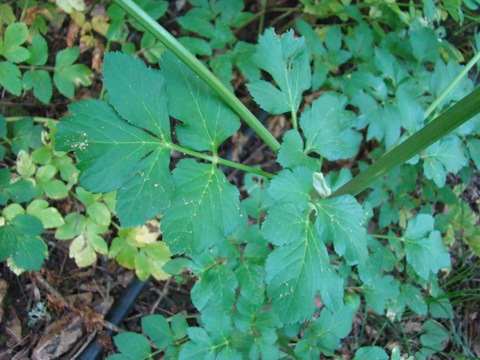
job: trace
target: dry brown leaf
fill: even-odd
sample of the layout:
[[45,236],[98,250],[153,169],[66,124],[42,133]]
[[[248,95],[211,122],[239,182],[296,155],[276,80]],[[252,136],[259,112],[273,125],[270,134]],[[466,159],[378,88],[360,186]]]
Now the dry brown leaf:
[[274,137],[279,138],[285,131],[287,120],[286,122],[286,117],[283,115],[275,115],[277,116],[270,117],[267,121],[267,127]]
[[33,352],[32,360],[49,360],[57,358],[71,349],[71,348],[83,334],[82,324],[83,320],[80,316],[70,313],[46,327],[44,336],[41,338]]
[[0,323],[1,323],[3,318],[4,312],[3,305],[7,292],[8,287],[8,283],[4,279],[0,279]]
[[104,321],[104,316],[94,311],[86,305],[80,300],[76,299],[74,302],[69,304],[69,309],[83,318],[85,327],[89,332],[95,330],[99,331],[102,330]]
[[93,16],[99,15],[108,16],[106,6],[105,4],[99,3],[100,4],[96,4],[93,9],[90,13]]
[[104,52],[105,52],[105,48],[103,44],[101,42],[97,44],[92,53],[92,63],[91,68],[95,71],[100,73],[102,69]]
[[422,323],[413,321],[408,321],[404,326],[405,333],[408,334],[412,334],[421,332],[423,330],[423,326]]
[[232,153],[232,160],[236,162],[239,162],[240,156],[242,152],[243,147],[247,142],[250,138],[244,135],[243,135],[241,131],[238,131],[233,134],[231,139],[234,146]]
[[72,47],[75,45],[81,29],[81,27],[72,21],[69,25],[66,38],[66,42],[68,47]]
[[111,296],[106,296],[99,299],[92,304],[92,307],[94,311],[100,314],[105,315],[107,314],[114,302],[114,298]]
[[29,26],[33,25],[38,16],[37,13],[37,6],[33,6],[33,7],[28,8],[26,12],[26,15],[23,21],[28,26]]
[[5,314],[4,325],[4,332],[7,338],[6,342],[8,347],[14,347],[18,345],[22,342],[22,326],[14,307],[11,305],[6,308]]
[[67,307],[67,303],[64,298],[60,297],[56,297],[50,294],[47,294],[48,306],[50,310],[56,313],[62,313],[65,309]]

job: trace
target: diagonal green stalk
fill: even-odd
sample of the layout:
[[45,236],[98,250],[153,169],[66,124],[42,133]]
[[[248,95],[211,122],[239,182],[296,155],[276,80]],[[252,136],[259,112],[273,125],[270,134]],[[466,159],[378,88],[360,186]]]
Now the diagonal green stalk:
[[331,194],[332,197],[348,194],[356,195],[370,186],[394,169],[407,161],[426,148],[431,145],[480,112],[480,88],[477,89],[429,123],[411,137],[382,156],[378,161]]
[[231,91],[213,74],[209,71],[207,67],[192,54],[182,45],[167,31],[159,24],[154,20],[142,9],[131,0],[114,0],[114,2],[120,6],[131,16],[148,30],[181,60],[189,67],[216,92],[222,100],[231,107],[255,132],[274,152],[278,152],[280,145],[276,139]]

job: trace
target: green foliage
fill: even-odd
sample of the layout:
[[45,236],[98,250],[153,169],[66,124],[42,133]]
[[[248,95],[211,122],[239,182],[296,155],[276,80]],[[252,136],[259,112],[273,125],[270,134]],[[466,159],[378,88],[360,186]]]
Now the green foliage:
[[38,236],[42,233],[44,229],[40,220],[33,216],[25,214],[19,214],[10,219],[6,219],[5,225],[0,227],[0,254],[0,262],[9,257],[10,262],[9,267],[23,271],[38,270],[42,264],[47,255],[47,247],[43,240]]
[[[296,20],[295,27],[303,37],[295,37],[293,29],[281,35],[268,28],[255,45],[236,40],[237,32],[252,19],[241,0],[191,0],[180,18],[180,43],[202,59],[229,89],[235,72],[248,79],[247,88],[256,103],[271,114],[290,114],[293,129],[284,133],[277,159],[280,170],[274,175],[220,158],[225,143],[240,127],[239,117],[210,86],[145,29],[137,15],[128,14],[116,3],[110,5],[103,35],[124,52],[108,52],[104,58],[102,100],[85,100],[68,105],[71,113],[57,125],[37,126],[32,118],[8,119],[0,115],[0,160],[15,166],[0,169],[0,257],[15,273],[39,269],[49,252],[41,236],[44,229],[53,229],[57,240],[71,241],[69,253],[79,267],[94,265],[99,255],[113,259],[145,281],[150,275],[158,280],[186,278],[183,267],[196,281],[189,295],[199,313],[187,322],[181,313],[169,318],[153,315],[142,318],[143,335],[127,332],[113,338],[120,353],[108,359],[147,359],[161,352],[167,359],[314,359],[334,355],[350,332],[360,305],[366,310],[361,316],[399,324],[410,316],[422,316],[423,335],[407,344],[421,360],[441,350],[448,335],[441,322],[454,318],[452,304],[439,283],[439,274],[452,266],[448,246],[460,238],[478,255],[478,217],[462,197],[463,185],[451,190],[451,172],[467,184],[474,173],[469,167],[480,165],[480,123],[478,115],[386,176],[365,195],[330,197],[358,171],[365,169],[475,89],[473,81],[464,76],[445,96],[444,92],[463,69],[461,54],[446,40],[440,19],[464,19],[460,2],[428,2],[408,7],[393,1],[386,3],[303,0],[304,11],[322,19],[333,15],[348,23],[314,29],[315,21]],[[49,103],[54,93],[51,79],[62,96],[73,99],[77,85],[90,86],[92,71],[79,61],[80,50],[77,46],[58,51],[54,63],[40,25],[28,27],[0,4],[0,24],[6,28],[0,41],[0,85],[16,97],[29,89],[42,103]],[[360,342],[348,346],[354,359],[389,359],[386,350]],[[167,1],[134,0],[155,21],[168,11]],[[247,170],[242,189],[230,184],[219,164]],[[56,201],[73,195],[79,210],[64,214],[55,208]],[[70,12],[77,26],[94,26],[83,13]],[[129,31],[139,32],[140,49],[130,41]],[[353,161],[366,137],[358,165]],[[149,68],[136,54],[161,68]],[[398,346],[391,353],[391,359],[401,358]],[[172,151],[201,159],[174,157]],[[74,149],[78,165],[66,153]],[[302,107],[304,93],[312,94]],[[114,222],[117,215],[123,229]]]
[[[87,86],[91,85],[92,72],[89,67],[83,64],[74,64],[81,52],[78,47],[64,49],[57,53],[54,66],[46,66],[49,56],[47,42],[43,36],[37,35],[30,37],[30,32],[34,29],[29,29],[24,22],[16,22],[8,25],[0,42],[0,56],[7,61],[0,61],[0,85],[13,95],[20,96],[23,90],[33,90],[34,96],[44,104],[49,104],[53,94],[52,78],[50,72],[53,72],[53,81],[61,94],[71,99],[74,97],[75,87],[80,85]],[[22,73],[22,68],[29,68]],[[29,64],[22,67],[22,63]]]
[[212,49],[222,49],[234,43],[236,38],[230,28],[240,26],[254,15],[247,12],[241,12],[244,8],[244,1],[240,0],[194,0],[190,3],[195,6],[184,15],[176,19],[184,32],[190,31],[209,39],[208,46]]
[[296,113],[300,105],[302,93],[311,86],[311,78],[305,46],[305,42],[302,38],[294,40],[293,31],[288,32],[281,37],[277,36],[272,28],[265,32],[265,34],[259,38],[259,45],[253,58],[257,66],[270,74],[278,85],[280,91],[269,82],[261,80],[250,82],[248,88],[255,101],[263,108],[271,114],[281,114],[287,112]]

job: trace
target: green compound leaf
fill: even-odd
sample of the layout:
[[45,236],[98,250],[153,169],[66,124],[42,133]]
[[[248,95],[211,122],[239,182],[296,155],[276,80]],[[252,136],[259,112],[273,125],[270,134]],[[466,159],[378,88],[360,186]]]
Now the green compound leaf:
[[258,80],[248,84],[248,88],[254,99],[263,109],[273,114],[281,114],[287,112],[295,112],[298,110],[303,92],[311,87],[311,72],[304,38],[295,39],[293,30],[292,30],[281,36],[276,35],[273,29],[268,29],[263,36],[260,36],[259,43],[254,59],[257,66],[269,73],[278,85],[280,90],[270,83],[266,81]]
[[20,96],[22,91],[21,72],[17,66],[10,62],[4,61],[0,63],[0,85],[4,87],[7,91],[16,96]]
[[11,175],[10,171],[6,168],[2,168],[0,171],[0,205],[6,205],[9,198],[16,203],[21,203],[29,201],[34,197],[36,192],[34,185],[30,181],[21,179],[15,182],[10,183],[11,179]]
[[[319,290],[321,297],[327,308],[334,312],[341,308],[343,303],[343,279],[331,268],[328,254],[324,243],[315,227],[311,222],[308,213],[299,211],[293,204],[279,204],[270,211],[262,229],[262,234],[268,241],[277,246],[269,256],[266,263],[266,278],[268,295],[272,298],[271,306],[282,322],[287,323],[307,320],[312,316],[315,310],[315,296]],[[284,223],[280,215],[290,213],[288,225]]]
[[167,84],[168,103],[171,115],[183,122],[175,127],[175,131],[181,144],[189,148],[200,151],[207,150],[216,153],[218,146],[235,132],[239,128],[240,124],[238,117],[214,92],[209,86],[171,52],[166,52],[162,57],[160,65]]
[[[423,356],[427,357],[428,356],[442,350],[444,346],[443,342],[449,338],[448,332],[441,326],[437,323],[431,320],[427,320],[424,324],[423,327],[426,333],[420,337],[420,340],[423,346],[423,347],[419,353]],[[419,354],[417,352],[416,356]]]
[[20,150],[24,150],[28,153],[30,148],[36,149],[43,145],[41,137],[41,134],[44,129],[44,127],[40,125],[34,125],[34,122],[32,118],[22,118],[14,123],[13,130],[13,137],[11,147],[13,153],[18,154]]
[[224,265],[219,264],[201,275],[200,281],[196,283],[191,292],[191,298],[194,305],[201,311],[207,308],[212,308],[226,312],[232,307],[235,297],[235,292],[238,284],[235,275],[232,270]]
[[38,271],[43,263],[48,254],[47,246],[43,240],[37,236],[42,233],[44,229],[40,220],[33,216],[24,214],[21,214],[14,217],[11,222],[4,226],[0,227],[0,262],[10,256],[17,267],[27,271]]
[[312,190],[312,171],[307,168],[302,167],[296,168],[291,171],[287,169],[278,173],[271,182],[267,192],[278,202],[287,202],[297,204],[300,210],[304,210],[307,208],[309,200],[309,195]]
[[79,161],[78,168],[83,172],[79,182],[88,189],[95,192],[107,192],[120,188],[117,197],[118,216],[123,226],[134,226],[141,225],[162,211],[167,205],[172,192],[172,182],[168,167],[170,150],[163,141],[132,125],[120,118],[110,105],[100,100],[89,100],[73,104],[69,107],[73,116],[64,118],[62,123],[58,125],[59,131],[56,136],[56,149],[64,151],[74,148]]
[[39,99],[42,103],[47,104],[49,103],[52,96],[53,89],[51,80],[50,76],[46,70],[31,70],[24,73],[23,78],[23,85],[26,90],[33,88],[34,96]]
[[167,321],[164,316],[158,314],[154,314],[149,316],[143,317],[141,321],[143,331],[149,338],[155,342],[155,346],[159,349],[165,349],[173,340],[173,334]]
[[189,327],[187,331],[191,341],[185,344],[182,348],[179,359],[182,360],[203,360],[207,359],[230,360],[242,360],[241,356],[234,348],[236,338],[232,337],[233,328],[230,316],[212,309],[202,312],[202,319],[205,329],[194,327]]
[[369,347],[362,347],[358,349],[353,360],[388,360],[389,358],[387,353],[381,348],[377,346],[371,346]]
[[56,228],[63,225],[65,222],[62,216],[55,207],[49,207],[49,203],[45,200],[41,199],[37,199],[29,203],[26,210],[27,214],[34,216],[39,219],[40,219],[43,225],[46,229]]
[[146,359],[150,358],[151,350],[150,344],[148,340],[143,336],[135,333],[127,332],[115,336],[114,339],[115,344],[121,353],[121,355],[114,355],[108,358],[111,360],[115,359],[124,360],[139,360]]
[[364,292],[365,297],[367,304],[375,310],[379,314],[383,315],[388,302],[397,299],[400,295],[400,291],[398,282],[391,275],[387,275],[376,282],[372,288],[366,288]]
[[167,110],[167,99],[165,95],[165,81],[160,72],[146,66],[145,63],[138,58],[134,59],[129,54],[117,53],[107,53],[103,65],[104,84],[107,90],[109,101],[121,116],[133,125],[146,129],[163,139],[167,141],[171,141],[170,130],[170,123]]
[[30,52],[25,48],[21,46],[28,38],[29,34],[28,29],[25,23],[20,22],[9,25],[5,31],[3,45],[2,49],[0,49],[0,55],[4,56],[8,60],[15,63],[22,62],[26,60],[30,57]]
[[409,220],[407,227],[403,236],[407,261],[412,266],[416,273],[427,281],[432,271],[435,275],[441,269],[450,265],[450,257],[443,244],[440,232],[434,231],[434,220],[431,215],[423,214],[415,216]]
[[321,168],[321,161],[317,159],[307,156],[304,151],[304,142],[300,134],[297,130],[290,130],[285,133],[278,155],[277,161],[284,167],[289,167],[300,166],[309,168],[315,171]]
[[191,341],[185,344],[182,348],[179,359],[182,360],[194,360],[215,359],[215,354],[214,345],[210,337],[207,333],[203,328],[195,327],[189,327],[187,331],[188,331],[188,335]]
[[303,359],[316,359],[320,358],[320,351],[328,355],[333,355],[336,349],[340,347],[340,340],[345,337],[350,333],[355,312],[350,306],[344,306],[336,313],[332,313],[327,309],[322,310],[319,317],[307,327],[302,338],[298,343],[295,349],[295,354],[299,356]]
[[421,156],[424,161],[424,168],[426,177],[433,180],[438,187],[443,187],[445,184],[447,172],[457,173],[460,169],[468,164],[468,159],[464,153],[462,144],[460,139],[454,135],[449,135],[435,143],[426,149],[423,155]]
[[355,118],[354,113],[344,110],[348,100],[346,96],[331,92],[327,92],[313,102],[312,107],[305,110],[302,114],[300,122],[300,126],[306,138],[304,154],[315,152],[331,161],[351,157],[357,152],[363,136],[350,128]]
[[38,35],[33,37],[31,45],[28,48],[30,55],[29,59],[27,60],[28,64],[33,65],[45,65],[48,59],[48,45],[46,40],[42,36]]
[[365,219],[365,215],[362,207],[352,195],[345,195],[340,197],[334,198],[321,199],[316,201],[315,206],[317,213],[317,217],[315,225],[321,235],[333,242],[335,250],[339,256],[344,256],[349,264],[361,263],[367,258],[367,247],[366,230],[363,226]]
[[162,228],[164,232],[164,240],[170,248],[173,253],[179,254],[183,253],[196,254],[219,243],[227,236],[234,231],[240,222],[241,215],[239,211],[239,193],[237,188],[228,182],[225,176],[215,165],[199,163],[192,159],[182,159],[173,172],[173,178],[175,186],[174,198],[162,221]]
[[55,69],[53,79],[55,84],[60,92],[65,96],[71,99],[74,97],[75,90],[75,86],[81,85],[85,86],[89,86],[91,83],[90,77],[92,76],[92,71],[85,64],[74,64],[81,52],[77,46],[72,48],[67,48],[58,52],[56,56]]

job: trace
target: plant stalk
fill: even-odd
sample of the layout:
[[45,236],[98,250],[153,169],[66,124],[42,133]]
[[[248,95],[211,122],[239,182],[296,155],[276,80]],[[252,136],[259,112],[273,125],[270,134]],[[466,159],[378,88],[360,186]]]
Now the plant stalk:
[[220,164],[241,170],[252,173],[271,179],[275,176],[270,173],[238,163],[221,158],[198,152],[175,144],[169,144],[168,147],[174,150],[182,153],[188,155],[203,159],[211,162],[215,164]]
[[142,9],[131,0],[114,0],[114,2],[124,9],[130,15],[149,31],[211,87],[218,95],[224,101],[236,112],[239,117],[243,119],[274,152],[278,152],[280,145],[276,139],[231,91],[192,54],[182,45],[167,31],[159,24],[154,20]]

